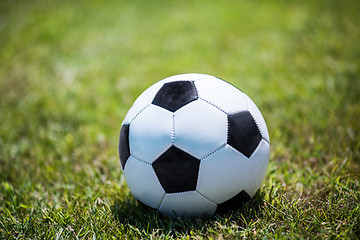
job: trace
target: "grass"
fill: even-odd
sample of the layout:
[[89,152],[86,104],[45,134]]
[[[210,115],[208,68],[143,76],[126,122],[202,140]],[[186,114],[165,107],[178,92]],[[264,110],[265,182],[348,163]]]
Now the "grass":
[[[0,239],[97,238],[207,239],[250,238],[344,238],[358,239],[360,235],[360,137],[360,29],[360,4],[356,1],[250,1],[246,2],[188,1],[48,1],[2,0],[0,4],[0,227]],[[129,191],[122,176],[117,153],[118,135],[122,119],[138,95],[149,86],[164,77],[184,72],[198,72],[211,74],[225,79],[241,89],[251,97],[263,113],[269,129],[272,150],[267,175],[260,190],[252,201],[239,211],[216,216],[211,219],[184,220],[170,220],[138,204]]]

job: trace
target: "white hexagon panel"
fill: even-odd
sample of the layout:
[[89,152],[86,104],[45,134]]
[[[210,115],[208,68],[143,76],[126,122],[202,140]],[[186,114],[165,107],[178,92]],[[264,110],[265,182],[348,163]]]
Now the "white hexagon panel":
[[228,145],[211,155],[201,161],[197,186],[197,191],[206,197],[218,204],[230,199],[243,190],[252,198],[260,186],[263,179],[267,168],[269,156],[270,148],[267,142],[262,139],[250,158],[248,158],[240,152]]
[[180,217],[201,217],[212,216],[216,209],[217,205],[199,194],[198,192],[194,191],[190,191],[188,192],[176,193],[170,194],[166,194],[160,206],[159,210],[162,214],[166,216],[175,218]]
[[228,83],[220,79],[210,76],[207,78],[200,79],[194,82],[197,89],[199,98],[203,99],[212,104],[216,106],[224,111],[229,114],[242,111],[247,110],[246,102],[244,98],[244,94],[240,90]]
[[250,160],[245,156],[231,147],[232,146],[227,145],[226,146],[213,154],[202,160],[200,164],[197,189],[200,193],[218,204],[219,204],[229,199],[234,196],[242,190],[246,184],[241,181],[244,178],[240,175],[244,175],[248,178],[251,173],[248,169],[243,167],[243,162]]
[[172,113],[163,108],[153,105],[148,105],[131,123],[129,129],[129,140],[130,154],[143,161],[147,162],[151,164],[154,161],[172,145],[172,140],[171,138],[173,122],[173,118]]
[[265,176],[269,160],[270,154],[270,147],[269,143],[262,139],[257,148],[250,157],[249,162],[245,162],[248,163],[249,170],[250,168],[252,172],[252,181],[247,181],[248,185],[245,186],[244,189],[251,197],[253,197],[258,189],[259,189],[262,182]]
[[196,100],[177,110],[174,114],[174,145],[199,159],[204,157],[214,151],[215,151],[227,142],[227,115],[223,112],[212,105],[202,100]]
[[165,194],[165,192],[162,187],[151,165],[147,163],[141,161],[132,156],[130,156],[126,162],[126,166],[123,172],[125,176],[127,184],[135,198],[147,205],[154,208],[159,208],[161,202]]

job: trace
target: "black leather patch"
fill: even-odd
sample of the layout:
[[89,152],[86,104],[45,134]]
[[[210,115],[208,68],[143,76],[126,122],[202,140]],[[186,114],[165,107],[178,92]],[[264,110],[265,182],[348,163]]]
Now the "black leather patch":
[[242,191],[233,197],[226,201],[222,203],[217,205],[216,213],[223,213],[232,210],[234,210],[242,206],[251,199],[251,198],[244,189]]
[[181,150],[174,146],[172,146],[156,160],[154,161],[152,165],[157,176],[166,193],[173,193],[187,191],[191,191],[196,190],[197,180],[200,162],[198,159]]
[[119,150],[120,161],[123,169],[125,168],[125,166],[126,162],[130,155],[129,142],[129,126],[128,124],[122,126],[120,131]]
[[253,152],[261,141],[262,137],[256,124],[252,116],[249,111],[242,111],[244,112],[239,112],[228,116],[229,129],[228,130],[228,144],[242,153],[249,158]]
[[177,81],[175,82],[165,83],[162,87],[157,93],[153,100],[152,104],[162,107],[170,111],[174,112],[185,105],[197,99],[198,97],[196,88],[194,82],[190,81]]

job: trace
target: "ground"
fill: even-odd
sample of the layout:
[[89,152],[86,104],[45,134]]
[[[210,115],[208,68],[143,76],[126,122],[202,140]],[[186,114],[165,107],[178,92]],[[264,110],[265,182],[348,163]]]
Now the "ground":
[[[234,238],[360,238],[360,176],[360,78],[360,1],[234,1],[230,2],[206,1],[78,1],[2,0],[0,4],[0,233],[0,239],[95,238],[223,239]],[[201,220],[170,220],[136,202],[129,191],[122,175],[117,149],[120,126],[125,114],[139,94],[152,84],[165,77],[185,72],[199,72],[217,76],[228,81],[248,94],[258,106],[267,122],[271,141],[271,156],[267,173],[261,188],[252,201],[240,210]]]

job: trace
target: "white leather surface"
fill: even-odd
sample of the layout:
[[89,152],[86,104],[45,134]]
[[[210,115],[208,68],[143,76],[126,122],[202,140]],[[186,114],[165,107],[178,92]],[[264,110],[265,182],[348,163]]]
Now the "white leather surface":
[[268,130],[264,119],[260,111],[254,102],[245,94],[244,94],[248,107],[249,112],[251,113],[255,120],[257,124],[263,138],[269,143],[270,143],[270,140]]
[[204,157],[217,149],[222,145],[226,144],[227,140],[227,115],[215,107],[201,100],[197,100],[188,104],[174,113],[174,145],[199,159]]
[[209,102],[220,108],[229,114],[242,111],[247,110],[247,106],[244,98],[244,94],[240,90],[228,83],[215,77],[209,76],[209,77],[195,81],[195,86],[197,87],[198,95],[200,98],[204,99]]
[[252,198],[258,189],[264,177],[267,168],[270,148],[268,144],[262,139],[259,145],[250,159],[228,145],[212,155],[202,160],[200,164],[199,176],[198,180],[197,191],[216,203],[221,203],[231,198],[244,189]]
[[163,215],[174,218],[183,216],[190,217],[212,216],[215,211],[217,206],[215,203],[211,202],[205,198],[195,191],[190,191],[192,192],[187,192],[170,194],[166,194],[160,206],[159,210]]
[[212,77],[210,75],[197,73],[188,73],[184,74],[180,74],[168,77],[160,81],[163,83],[171,82],[176,81],[185,81],[183,80],[192,81],[208,77]]
[[259,189],[264,178],[266,173],[270,155],[270,146],[267,142],[262,139],[259,145],[252,155],[251,154],[250,160],[252,169],[250,170],[252,174],[253,181],[249,182],[250,183],[246,185],[244,189],[251,197],[253,197],[258,189]]
[[159,208],[162,200],[165,194],[165,192],[160,184],[154,171],[151,165],[145,163],[138,160],[131,155],[127,161],[125,169],[124,174],[127,184],[135,198],[147,205],[154,208]]
[[129,136],[130,154],[143,161],[145,161],[151,164],[154,161],[172,145],[171,135],[172,131],[173,121],[173,117],[172,113],[163,108],[154,105],[150,105],[135,118],[130,125]]
[[163,85],[163,83],[157,82],[145,90],[135,101],[132,106],[129,110],[124,119],[122,124],[129,124],[137,114],[153,101],[154,98],[158,91]]
[[247,163],[249,160],[247,157],[235,150],[231,146],[227,145],[225,147],[212,155],[202,160],[200,164],[199,175],[197,186],[197,189],[200,193],[218,204],[223,202],[231,198],[244,189],[247,181],[244,182],[243,179],[250,177],[250,170]]

